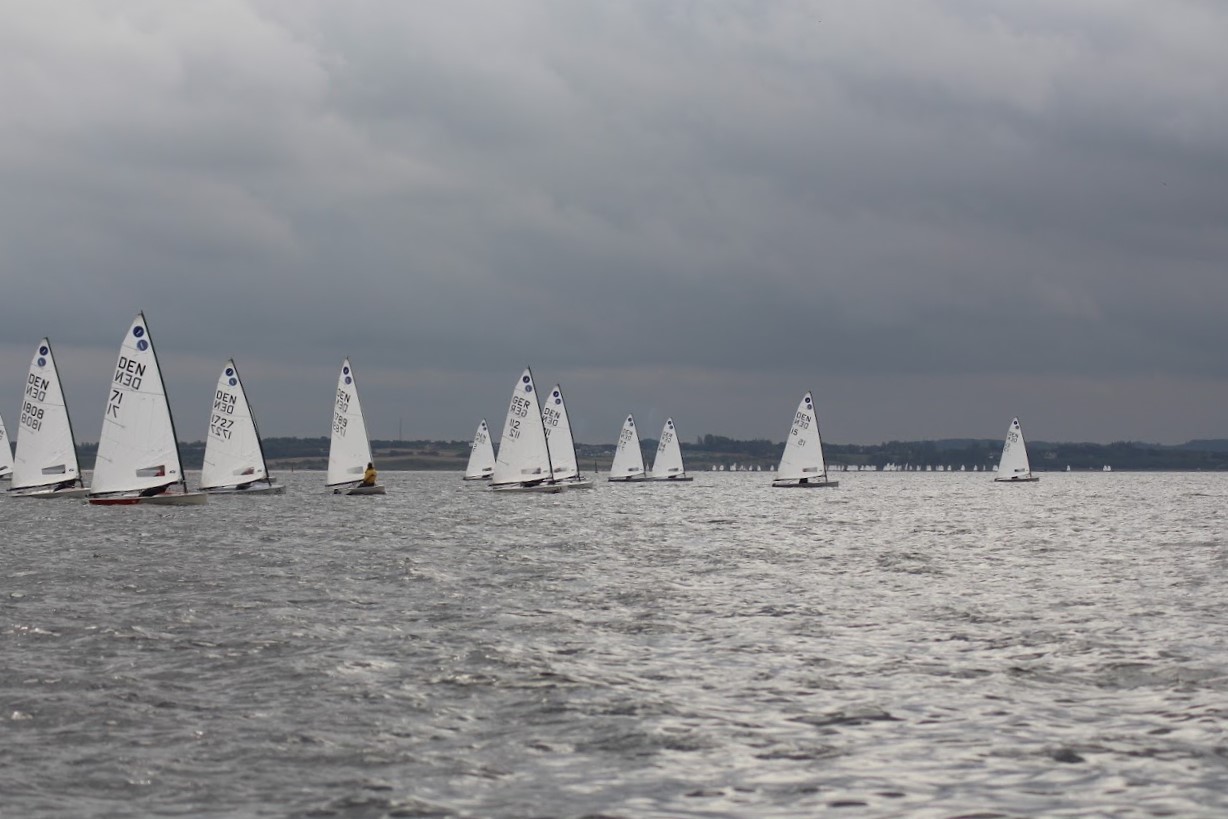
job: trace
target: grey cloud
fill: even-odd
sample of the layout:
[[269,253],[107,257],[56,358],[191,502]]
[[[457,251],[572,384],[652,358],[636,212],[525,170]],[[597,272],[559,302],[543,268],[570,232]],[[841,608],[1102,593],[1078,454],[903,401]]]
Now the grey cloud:
[[[414,436],[467,437],[481,414],[497,427],[512,379],[529,362],[542,382],[564,379],[576,424],[611,439],[624,411],[673,413],[685,432],[780,436],[778,418],[811,386],[833,403],[827,435],[842,440],[998,433],[1027,389],[1068,408],[1032,437],[1189,437],[1216,433],[1217,411],[1134,417],[1108,428],[1093,426],[1144,381],[1165,380],[1176,403],[1228,396],[1224,360],[1228,121],[1220,95],[1228,70],[1219,40],[1228,12],[1208,3],[917,2],[568,3],[223,2],[189,6],[133,1],[72,7],[23,6],[0,32],[0,256],[8,308],[0,333],[0,365],[14,384],[41,334],[107,359],[135,310],[146,308],[164,358],[183,429],[204,426],[194,403],[226,356],[238,357],[269,434],[319,434],[340,357],[354,355],[375,435],[387,435],[401,416]],[[857,412],[858,395],[887,407],[897,391],[918,397],[895,412]],[[106,364],[96,378],[67,386],[71,397],[105,390]]]

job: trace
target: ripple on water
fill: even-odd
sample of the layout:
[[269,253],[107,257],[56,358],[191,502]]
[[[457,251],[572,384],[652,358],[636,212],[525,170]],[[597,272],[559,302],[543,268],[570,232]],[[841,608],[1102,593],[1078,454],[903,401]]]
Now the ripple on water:
[[0,791],[14,816],[108,815],[564,816],[801,815],[980,817],[1029,815],[1214,816],[1228,814],[1228,747],[1223,732],[1228,684],[1228,619],[1222,597],[1228,560],[1222,510],[1228,475],[1052,475],[1020,492],[968,475],[847,474],[838,490],[821,494],[772,492],[761,475],[700,475],[691,487],[608,487],[551,497],[498,497],[444,474],[388,473],[389,496],[362,504],[322,494],[319,474],[297,473],[281,498],[222,498],[193,510],[97,510],[81,504],[31,504],[0,498],[8,545],[0,553],[1,692]]

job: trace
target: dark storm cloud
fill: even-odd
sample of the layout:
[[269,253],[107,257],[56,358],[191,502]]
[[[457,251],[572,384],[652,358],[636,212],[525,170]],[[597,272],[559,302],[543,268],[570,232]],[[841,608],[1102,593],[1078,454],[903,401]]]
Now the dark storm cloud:
[[204,402],[223,358],[237,356],[268,434],[321,434],[340,357],[355,357],[374,433],[465,438],[482,414],[498,428],[511,382],[528,362],[541,383],[563,380],[581,439],[613,439],[624,411],[642,412],[645,431],[673,413],[685,433],[782,436],[781,424],[804,389],[815,388],[833,440],[999,433],[1010,414],[1026,414],[1033,438],[1185,438],[1223,433],[1228,249],[1228,114],[1221,100],[1228,62],[1221,54],[1228,13],[1212,3],[892,2],[336,3],[278,2],[31,4],[10,12],[0,35],[0,236],[6,304],[0,365],[15,385],[40,335],[63,341],[90,367],[68,368],[82,437],[92,440],[114,346],[138,307],[149,311],[184,436],[203,424]]

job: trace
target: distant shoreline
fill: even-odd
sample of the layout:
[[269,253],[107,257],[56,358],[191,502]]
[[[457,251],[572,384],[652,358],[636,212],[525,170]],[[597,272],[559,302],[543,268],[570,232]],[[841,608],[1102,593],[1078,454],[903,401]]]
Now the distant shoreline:
[[[1027,441],[1033,472],[1101,471],[1105,465],[1116,471],[1228,471],[1228,439],[1211,439],[1170,446],[1129,441],[1104,444]],[[825,442],[823,448],[830,469],[870,468],[879,471],[889,465],[960,471],[993,470],[1003,449],[1001,439],[945,439],[860,445]],[[714,467],[767,470],[778,463],[784,444],[763,439],[742,440],[706,435],[681,445],[688,472],[708,472]],[[469,441],[402,441],[374,440],[371,447],[378,469],[393,471],[458,471],[464,469],[469,455]],[[264,451],[271,469],[326,469],[329,440],[321,438],[265,438]],[[607,471],[613,455],[614,444],[575,444],[582,472]],[[199,469],[203,460],[204,441],[180,443],[186,469]],[[82,469],[92,469],[96,444],[78,445]],[[644,438],[642,445],[647,463],[651,465],[658,441]]]

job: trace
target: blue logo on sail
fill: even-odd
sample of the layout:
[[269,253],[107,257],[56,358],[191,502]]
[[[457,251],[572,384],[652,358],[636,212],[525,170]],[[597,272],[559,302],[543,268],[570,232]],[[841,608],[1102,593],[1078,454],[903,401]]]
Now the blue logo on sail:
[[138,325],[133,328],[133,335],[137,338],[141,338],[145,333],[145,329],[141,326]]
[[232,377],[228,380],[229,385],[233,387],[237,385],[237,379],[236,379]]
[[137,347],[140,351],[144,351],[148,349],[149,345],[147,340],[142,339],[137,342]]
[[231,368],[227,368],[225,371],[225,375],[229,377],[234,375],[234,370]]
[[46,364],[46,359],[41,357],[37,359],[37,364],[40,368],[45,366]]
[[345,383],[348,385],[352,383],[352,379],[349,375],[345,379]]
[[45,356],[49,354],[49,348],[46,346],[41,346],[39,349],[39,355]]

